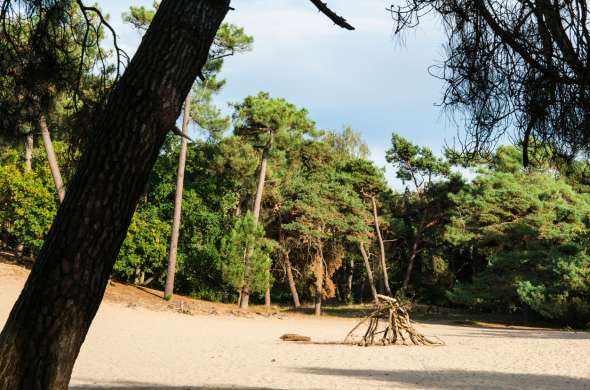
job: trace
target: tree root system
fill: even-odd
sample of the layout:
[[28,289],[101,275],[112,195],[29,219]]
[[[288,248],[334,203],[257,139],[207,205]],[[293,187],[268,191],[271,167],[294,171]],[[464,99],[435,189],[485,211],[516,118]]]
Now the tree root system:
[[[410,319],[408,311],[401,305],[397,299],[382,295],[377,295],[379,301],[372,312],[362,320],[349,332],[343,343],[353,343],[361,346],[386,345],[393,345],[397,344],[406,345],[441,346],[445,344],[440,340],[433,340],[418,332],[414,327]],[[355,330],[364,329],[365,324],[367,326],[363,336],[359,339],[354,336]]]

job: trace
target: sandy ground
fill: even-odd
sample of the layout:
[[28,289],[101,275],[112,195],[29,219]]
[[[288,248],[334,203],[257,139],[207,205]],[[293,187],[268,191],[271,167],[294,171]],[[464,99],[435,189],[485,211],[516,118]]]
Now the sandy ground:
[[[124,304],[123,299],[107,299],[98,313],[75,367],[70,390],[122,389],[146,390],[215,389],[492,389],[590,389],[590,334],[582,332],[485,328],[424,324],[418,326],[425,334],[438,336],[448,344],[443,347],[379,347],[365,348],[345,345],[295,344],[280,341],[278,337],[285,333],[294,332],[310,336],[317,342],[338,342],[355,323],[353,319],[331,318],[316,319],[304,316],[240,317],[230,313],[185,315],[173,310],[157,310],[139,305]],[[0,265],[0,327],[4,322],[24,280],[25,273],[16,269]]]

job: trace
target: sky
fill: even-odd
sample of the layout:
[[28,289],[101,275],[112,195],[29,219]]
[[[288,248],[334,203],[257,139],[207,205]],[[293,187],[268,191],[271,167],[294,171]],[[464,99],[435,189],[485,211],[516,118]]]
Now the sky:
[[[442,83],[428,74],[428,67],[440,61],[443,54],[443,31],[435,19],[426,19],[418,28],[405,34],[403,41],[393,35],[393,22],[386,8],[393,0],[328,0],[329,6],[345,17],[357,29],[351,32],[337,27],[306,0],[233,0],[232,7],[236,9],[228,14],[226,21],[243,26],[248,34],[254,37],[253,51],[230,58],[226,61],[222,74],[227,80],[227,85],[217,99],[217,104],[226,111],[227,103],[241,101],[245,96],[264,91],[308,109],[311,117],[321,129],[339,130],[346,125],[361,133],[370,148],[372,158],[380,168],[386,166],[385,152],[390,146],[391,134],[395,132],[421,145],[430,147],[436,154],[440,153],[445,143],[452,144],[457,131],[437,105],[442,96]],[[121,22],[121,14],[131,5],[151,6],[152,0],[103,0],[98,2],[102,9],[108,13],[121,41],[121,46],[131,55],[141,40],[139,34]],[[386,176],[393,187],[402,188],[391,167],[387,167]]]

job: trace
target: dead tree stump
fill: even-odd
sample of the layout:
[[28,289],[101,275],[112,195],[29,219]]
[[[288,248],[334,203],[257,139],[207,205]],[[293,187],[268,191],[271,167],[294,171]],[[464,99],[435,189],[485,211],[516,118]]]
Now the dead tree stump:
[[[421,334],[414,328],[408,312],[399,302],[397,299],[377,294],[378,302],[372,312],[358,323],[348,334],[343,343],[355,343],[361,346],[382,345],[393,345],[397,344],[408,345],[428,345],[432,346],[445,345],[441,340],[432,340]],[[360,341],[355,342],[353,339],[353,333],[367,323],[366,330]]]

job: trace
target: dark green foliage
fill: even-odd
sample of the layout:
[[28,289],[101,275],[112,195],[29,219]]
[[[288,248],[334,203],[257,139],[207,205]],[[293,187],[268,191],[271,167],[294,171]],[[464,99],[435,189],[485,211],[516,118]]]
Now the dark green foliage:
[[[455,247],[468,248],[471,257],[468,266],[471,270],[472,279],[456,285],[448,294],[449,299],[456,303],[479,308],[511,311],[522,310],[531,311],[542,317],[567,323],[579,325],[590,321],[590,258],[587,254],[590,210],[590,199],[584,194],[576,193],[565,181],[543,172],[526,174],[505,172],[506,164],[501,164],[502,171],[490,171],[477,178],[473,184],[451,197],[456,207],[445,233],[446,240]],[[510,160],[497,156],[505,163]]]
[[[243,217],[235,219],[233,227],[227,236],[222,240],[221,247],[221,253],[223,257],[221,268],[222,270],[223,279],[237,292],[241,291],[248,278],[248,285],[251,291],[255,293],[261,293],[265,291],[268,284],[272,285],[272,281],[268,280],[270,274],[268,273],[272,263],[271,255],[276,245],[274,241],[265,238],[265,232],[263,226],[257,223],[253,214],[249,212]],[[246,270],[246,257],[249,256],[249,261],[248,270]]]

